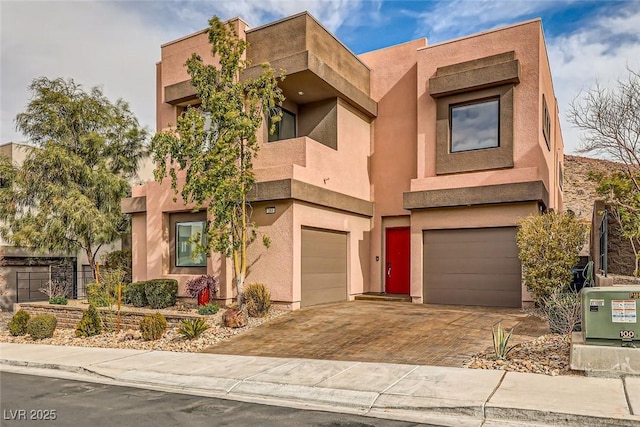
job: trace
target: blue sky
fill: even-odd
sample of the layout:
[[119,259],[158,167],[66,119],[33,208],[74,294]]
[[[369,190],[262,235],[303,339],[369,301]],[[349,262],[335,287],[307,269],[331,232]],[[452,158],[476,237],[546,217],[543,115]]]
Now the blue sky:
[[640,1],[533,0],[525,1],[454,0],[448,1],[317,0],[301,1],[290,0],[146,1],[21,1],[1,0],[0,5],[0,143],[25,140],[14,128],[14,118],[30,100],[27,88],[32,79],[40,76],[72,78],[87,87],[102,86],[106,95],[112,99],[123,98],[129,102],[141,123],[155,131],[155,64],[160,58],[160,45],[206,27],[208,18],[216,14],[224,19],[239,16],[254,27],[305,10],[309,11],[356,54],[423,37],[431,44],[538,17],[542,18],[557,98],[560,104],[562,125],[567,153],[573,153],[579,145],[580,133],[564,120],[570,101],[597,81],[606,86],[615,84],[616,79],[625,75],[627,67],[640,71]]

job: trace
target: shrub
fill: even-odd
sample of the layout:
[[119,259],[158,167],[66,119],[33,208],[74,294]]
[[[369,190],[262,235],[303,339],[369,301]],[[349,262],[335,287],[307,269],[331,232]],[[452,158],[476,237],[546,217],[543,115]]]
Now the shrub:
[[546,296],[542,302],[540,309],[543,318],[548,322],[551,333],[560,334],[568,334],[575,330],[577,326],[581,324],[581,305],[580,294],[576,292],[564,292],[560,289],[555,289],[550,295]]
[[68,301],[66,297],[62,296],[54,296],[56,297],[51,297],[49,300],[49,304],[60,305],[67,305],[68,303]]
[[496,329],[492,324],[492,332],[494,349],[495,357],[500,360],[505,360],[508,354],[515,346],[508,347],[508,343],[513,332],[513,328],[507,332],[502,328],[501,322],[498,322]]
[[124,293],[124,300],[126,304],[132,305],[136,307],[144,307],[148,304],[145,292],[145,286],[146,282],[145,281],[141,282],[132,283],[125,288]]
[[142,337],[147,341],[160,339],[166,330],[168,325],[166,319],[161,313],[155,313],[149,316],[145,316],[140,322],[140,329]]
[[178,291],[178,282],[174,279],[153,279],[155,280],[150,280],[145,283],[145,296],[150,306],[155,309],[161,309],[175,305]]
[[198,313],[201,315],[211,315],[216,314],[219,310],[219,306],[215,303],[209,303],[201,307],[200,305],[198,308]]
[[199,337],[203,333],[210,327],[203,318],[197,318],[193,319],[186,319],[181,321],[178,329],[178,333],[182,335],[186,339],[191,339]]
[[253,283],[245,287],[242,298],[243,302],[246,306],[249,316],[254,317],[264,317],[268,312],[271,305],[270,292],[264,284],[260,283]]
[[520,221],[516,238],[519,249],[519,257],[522,262],[524,282],[535,302],[539,305],[557,288],[564,290],[568,288],[572,278],[571,268],[578,262],[579,252],[585,241],[586,226],[578,221],[574,214],[550,212],[542,215],[532,215]]
[[67,297],[70,293],[70,286],[72,284],[66,281],[58,280],[51,280],[43,287],[38,290],[45,294],[51,299],[55,297]]
[[110,295],[107,289],[101,284],[96,282],[88,283],[86,287],[87,297],[90,305],[94,305],[96,307],[108,307],[112,305],[115,301],[112,295]]
[[40,339],[49,338],[53,337],[54,332],[57,325],[57,320],[55,316],[51,314],[42,314],[34,317],[29,320],[27,324],[27,331],[30,336],[34,339]]
[[9,333],[13,336],[19,336],[27,334],[27,325],[30,319],[30,316],[28,312],[20,308],[14,315],[8,324]]
[[78,323],[75,330],[75,335],[78,337],[88,337],[98,335],[102,332],[102,324],[99,313],[93,305],[90,305],[88,309],[84,311],[81,319]]
[[191,279],[186,282],[186,287],[185,292],[192,298],[197,298],[201,291],[208,288],[212,296],[217,293],[219,289],[219,281],[214,277],[210,275],[202,275],[195,278]]

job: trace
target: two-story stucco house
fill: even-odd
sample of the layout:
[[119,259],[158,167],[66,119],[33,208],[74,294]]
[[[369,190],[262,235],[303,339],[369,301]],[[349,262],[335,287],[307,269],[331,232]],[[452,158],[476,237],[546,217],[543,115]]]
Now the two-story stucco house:
[[[246,56],[256,65],[266,61],[287,75],[281,86],[286,97],[283,120],[274,136],[263,126],[260,152],[254,166],[258,182],[253,191],[253,219],[272,242],[270,250],[253,244],[248,282],[264,282],[271,290],[273,300],[293,308],[349,299],[369,291],[408,295],[416,303],[463,304],[518,307],[530,300],[521,283],[521,270],[515,238],[517,220],[550,209],[561,210],[563,143],[541,22],[534,20],[430,46],[422,39],[356,56],[310,15],[303,13],[253,29],[239,19],[231,20],[238,35],[250,43]],[[202,259],[191,258],[188,238],[202,227],[206,212],[194,213],[179,200],[175,203],[168,181],[135,187],[132,198],[123,201],[123,209],[133,217],[134,280],[166,277],[177,278],[182,286],[192,276],[209,272],[223,280],[220,299],[228,302],[233,297],[230,262],[216,254]],[[173,126],[186,105],[199,103],[183,63],[193,52],[211,58],[205,30],[163,45],[157,69],[157,130]],[[247,76],[258,71],[258,66],[246,71]]]

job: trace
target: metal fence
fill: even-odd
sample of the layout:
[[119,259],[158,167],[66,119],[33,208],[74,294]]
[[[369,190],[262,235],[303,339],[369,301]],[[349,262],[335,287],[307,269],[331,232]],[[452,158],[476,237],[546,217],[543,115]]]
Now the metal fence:
[[600,226],[599,247],[600,254],[599,258],[599,268],[603,273],[606,278],[607,275],[608,268],[607,265],[607,260],[608,238],[608,213],[605,208]]
[[16,302],[45,301],[49,299],[48,295],[40,290],[49,287],[49,282],[53,281],[58,283],[66,288],[66,297],[72,299],[82,299],[86,298],[86,285],[94,280],[92,270],[84,270],[79,272],[69,273],[63,271],[53,274],[49,271],[16,271]]

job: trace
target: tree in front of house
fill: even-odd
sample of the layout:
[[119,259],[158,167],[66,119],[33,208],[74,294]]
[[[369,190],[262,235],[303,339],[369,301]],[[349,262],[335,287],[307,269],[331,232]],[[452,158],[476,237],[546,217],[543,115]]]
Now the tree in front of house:
[[24,111],[16,117],[16,127],[35,145],[29,148],[25,160],[20,166],[2,164],[2,180],[11,184],[0,187],[0,234],[17,247],[26,247],[42,251],[60,251],[70,253],[85,252],[95,274],[97,252],[103,245],[115,242],[128,227],[127,219],[121,214],[120,201],[131,193],[127,179],[135,176],[139,162],[145,151],[146,130],[141,128],[126,102],[119,100],[114,103],[108,100],[98,87],[87,91],[72,80],[42,78],[34,79],[30,86],[32,97]]
[[[234,267],[234,281],[239,304],[242,308],[242,291],[248,268],[247,246],[257,237],[257,230],[250,217],[251,211],[247,196],[254,183],[253,163],[259,148],[257,134],[262,124],[265,113],[274,115],[274,124],[279,117],[278,108],[284,98],[278,84],[279,77],[268,64],[261,64],[262,72],[257,78],[241,78],[242,73],[250,64],[243,58],[247,43],[237,36],[231,24],[222,22],[217,16],[209,21],[208,34],[212,55],[218,59],[218,65],[208,65],[195,53],[185,64],[201,105],[196,108],[190,108],[177,120],[177,128],[157,133],[152,140],[151,147],[156,164],[155,179],[160,182],[169,175],[175,194],[180,193],[184,204],[195,203],[196,210],[206,206],[209,219],[205,230],[206,242],[202,246],[200,236],[193,242],[199,244],[199,250],[208,254],[212,249],[232,259]],[[178,173],[184,174],[184,180],[179,183]],[[268,246],[268,239],[264,238],[263,243]]]
[[516,237],[525,285],[538,305],[542,305],[557,290],[568,290],[572,277],[571,268],[579,261],[579,253],[584,243],[587,227],[583,224],[571,213],[549,212],[541,215],[532,215],[520,221]]
[[623,164],[621,170],[612,170],[607,173],[592,174],[591,178],[598,183],[596,191],[600,196],[604,197],[612,215],[620,227],[622,235],[629,240],[636,257],[634,272],[638,275],[638,260],[640,256],[640,73],[629,69],[627,77],[618,81],[616,86],[609,88],[599,84],[573,101],[568,115],[569,121],[583,131],[581,153],[600,155]]

